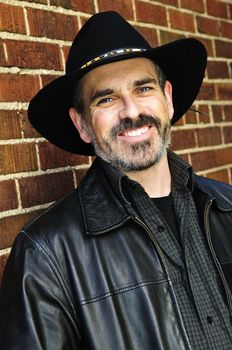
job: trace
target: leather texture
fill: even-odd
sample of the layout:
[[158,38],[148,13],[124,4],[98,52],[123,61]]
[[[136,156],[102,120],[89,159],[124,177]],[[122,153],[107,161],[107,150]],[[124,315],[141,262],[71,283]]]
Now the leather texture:
[[[98,164],[96,160],[79,188],[74,192],[50,208],[41,216],[27,225],[17,237],[7,264],[0,293],[0,341],[2,350],[43,350],[79,349],[102,350],[191,350],[188,338],[180,315],[172,285],[161,257],[148,233],[149,229],[138,220],[130,210],[114,193],[103,173],[99,176]],[[203,224],[208,226],[208,236],[213,243],[212,247],[222,267],[232,268],[232,191],[230,186],[196,177],[195,182],[194,199],[201,202],[197,206]],[[228,278],[226,287],[231,286],[231,273],[226,273]]]

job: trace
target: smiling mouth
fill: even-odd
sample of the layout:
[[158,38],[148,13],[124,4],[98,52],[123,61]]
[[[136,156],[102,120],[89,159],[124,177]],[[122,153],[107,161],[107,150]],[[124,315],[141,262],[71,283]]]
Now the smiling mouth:
[[135,143],[147,141],[151,136],[152,125],[146,125],[138,128],[130,129],[129,129],[122,131],[117,135],[118,139],[122,141],[123,142],[130,143],[134,144]]
[[119,136],[130,137],[137,137],[145,134],[150,130],[150,126],[144,126],[144,127],[133,129],[121,132],[119,135]]

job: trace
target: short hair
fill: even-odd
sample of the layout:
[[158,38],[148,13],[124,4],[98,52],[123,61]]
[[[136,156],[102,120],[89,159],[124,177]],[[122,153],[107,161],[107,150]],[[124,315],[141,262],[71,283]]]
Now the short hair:
[[[74,88],[73,101],[73,106],[79,114],[84,112],[84,101],[82,91],[82,79],[79,79],[76,83]],[[164,89],[166,81],[167,80],[165,75],[162,69],[153,61],[150,61],[154,64],[156,71],[159,85],[163,93],[164,93]]]

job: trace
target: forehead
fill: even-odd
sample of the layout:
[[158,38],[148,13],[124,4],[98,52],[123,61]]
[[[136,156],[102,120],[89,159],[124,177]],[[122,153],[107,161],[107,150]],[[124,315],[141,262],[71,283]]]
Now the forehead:
[[154,64],[152,61],[146,58],[131,58],[133,59],[124,60],[111,63],[103,65],[94,69],[85,75],[81,80],[81,84],[83,91],[87,92],[91,90],[94,91],[95,89],[120,86],[122,84],[129,84],[138,79],[149,78],[153,78],[157,76]]

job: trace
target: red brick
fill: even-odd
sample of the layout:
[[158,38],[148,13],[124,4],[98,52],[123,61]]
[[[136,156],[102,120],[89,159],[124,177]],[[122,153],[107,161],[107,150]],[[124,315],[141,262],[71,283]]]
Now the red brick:
[[17,111],[17,113],[19,116],[21,123],[22,131],[24,139],[25,138],[32,138],[40,136],[38,132],[33,128],[28,119],[27,112],[28,111],[21,110],[19,111]]
[[219,83],[215,85],[217,86],[216,87],[218,92],[218,96],[219,100],[232,100],[232,83]]
[[222,37],[225,37],[232,38],[232,25],[231,21],[229,24],[229,22],[221,21],[221,33]]
[[208,77],[210,79],[230,78],[229,77],[229,71],[227,63],[222,61],[208,61],[207,65]]
[[86,1],[80,0],[70,0],[71,4],[71,8],[74,10],[79,11],[90,13],[94,13],[95,9],[94,2],[94,0],[84,0]]
[[197,122],[197,113],[195,111],[189,110],[188,110],[185,115],[186,124],[196,124]]
[[207,83],[203,83],[203,84],[197,97],[198,100],[214,100],[216,99],[216,95],[215,86],[214,84]]
[[171,27],[175,29],[179,29],[185,31],[195,32],[194,18],[193,15],[175,10],[169,9]]
[[5,140],[10,139],[21,138],[22,136],[21,134],[20,121],[19,117],[16,111],[10,110],[0,110],[0,126],[1,124],[0,131],[0,139]]
[[69,166],[73,166],[83,164],[89,164],[89,157],[77,155],[64,151],[48,142],[41,142],[43,143],[39,143],[39,153],[40,157],[41,169],[44,170],[60,167]]
[[223,119],[222,107],[219,105],[213,105],[211,106],[213,115],[214,122],[221,122]]
[[197,28],[200,33],[205,33],[209,35],[218,35],[220,32],[220,22],[217,20],[215,20],[201,16],[197,16]]
[[0,211],[5,211],[17,208],[18,206],[17,194],[16,189],[15,181],[13,180],[8,180],[0,182],[0,199],[1,197],[0,206]]
[[[225,126],[223,129],[223,131],[225,143],[232,143],[232,126]],[[231,157],[231,161],[232,163],[232,159]]]
[[59,75],[41,75],[42,85],[43,86],[47,85],[49,83],[59,77],[61,75],[57,76]]
[[221,40],[215,40],[216,56],[219,57],[223,57],[231,59],[232,55],[232,43],[228,42],[225,42]]
[[4,249],[12,246],[14,240],[16,236],[19,232],[25,223],[27,222],[42,212],[40,211],[33,211],[35,212],[31,212],[24,214],[2,218],[0,220],[0,249]]
[[40,88],[38,76],[33,76],[25,74],[0,74],[0,101],[11,102],[16,102],[14,101],[23,102],[28,102],[35,94]]
[[19,183],[22,205],[25,208],[41,204],[48,203],[55,201],[74,190],[74,185],[73,176],[71,171],[68,172],[56,173],[37,176],[26,178],[19,179]]
[[79,11],[90,13],[94,12],[94,5],[93,0],[84,0],[86,1],[80,0],[50,0],[50,4],[56,6],[61,6],[61,7],[74,10]]
[[89,169],[79,169],[75,171],[75,174],[78,187],[81,181],[84,177],[86,174],[88,170]]
[[185,123],[185,116],[182,116],[175,124],[175,126],[183,126]]
[[205,47],[207,51],[209,57],[215,56],[214,55],[213,40],[207,39],[200,37],[201,38],[197,37],[195,38],[201,41],[201,42]]
[[232,121],[232,105],[225,105],[224,108],[225,121]]
[[[207,105],[199,105],[198,108],[199,112],[198,114],[199,118],[199,122],[205,124],[210,122],[210,117],[209,106]],[[203,113],[200,113],[201,112]]]
[[196,132],[198,144],[199,147],[210,146],[220,144],[222,143],[221,134],[220,128],[218,127],[209,127],[211,128],[207,128],[197,129]]
[[180,157],[181,158],[186,162],[189,163],[189,158],[188,154],[183,154],[179,155]]
[[171,145],[172,149],[178,150],[183,149],[189,148],[193,148],[196,146],[194,132],[193,130],[178,130],[172,132]]
[[160,44],[162,45],[173,41],[178,40],[185,38],[185,36],[179,34],[166,31],[162,31],[161,29],[160,34]]
[[36,157],[35,145],[31,144],[10,144],[8,145],[0,145],[0,174],[5,174],[22,172],[35,170],[38,169]]
[[228,3],[229,9],[229,18],[232,19],[232,3],[231,5],[229,4]]
[[10,253],[7,253],[0,255],[0,284],[1,286],[1,282],[2,280],[3,274],[5,267],[9,254]]
[[99,12],[106,11],[116,11],[121,14],[121,15],[127,19],[131,20],[134,19],[133,9],[132,2],[131,0],[126,0],[128,1],[122,0],[110,0],[112,1],[106,0],[98,0],[98,6]]
[[219,0],[220,1],[214,0],[207,0],[207,4],[206,2],[207,8],[207,12],[209,15],[218,17],[227,18],[227,7],[226,3],[223,2]]
[[204,12],[204,1],[202,0],[192,1],[194,0],[181,0],[180,7],[182,8],[186,8],[186,9],[198,12]]
[[0,30],[3,31],[11,32],[15,33],[26,34],[26,29],[24,17],[23,8],[6,4],[1,3],[3,4],[0,4]]
[[28,18],[30,31],[30,35],[65,40],[73,40],[79,28],[78,27],[77,16],[66,15],[59,13],[55,13],[51,11],[46,11],[29,8],[27,10],[28,14]]
[[34,42],[30,41],[25,41],[7,40],[6,44],[8,55],[7,65],[12,66],[16,66],[22,68],[44,68],[49,69],[60,70],[63,68],[62,63],[59,46],[45,43]]
[[221,171],[209,172],[211,173],[206,173],[206,177],[227,183],[229,183],[229,181],[228,170],[219,170]]
[[135,26],[136,30],[140,32],[140,33],[149,43],[152,47],[154,47],[158,46],[158,37],[157,30],[152,28],[148,28],[137,26]]
[[66,62],[70,48],[70,46],[63,46],[62,49],[64,54],[65,60]]
[[167,20],[167,15],[165,7],[149,3],[142,2],[137,0],[136,4],[136,8],[137,20],[139,21],[151,23],[155,25],[162,25],[166,26],[168,25]]
[[195,171],[201,171],[228,164],[231,164],[232,154],[232,147],[228,148],[215,150],[205,151],[193,153],[191,155],[191,164],[192,164]]

